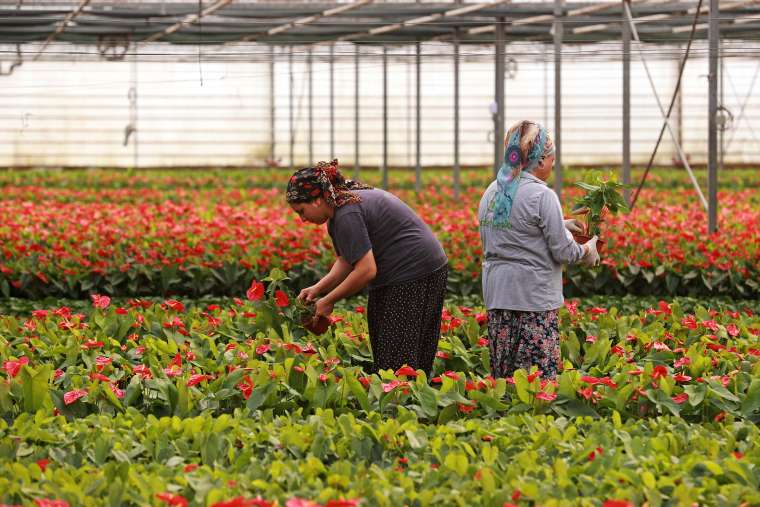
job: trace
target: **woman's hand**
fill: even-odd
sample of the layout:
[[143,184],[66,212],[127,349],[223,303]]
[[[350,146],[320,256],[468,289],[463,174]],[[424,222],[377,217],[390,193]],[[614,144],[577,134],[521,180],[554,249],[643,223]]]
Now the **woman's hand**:
[[600,257],[598,253],[596,244],[598,240],[598,236],[594,235],[588,242],[584,244],[585,254],[581,261],[586,265],[590,267],[596,266],[600,264]]
[[585,228],[583,222],[577,219],[568,219],[563,221],[564,225],[567,230],[572,233],[579,234],[584,234]]
[[315,313],[314,317],[315,321],[321,316],[328,317],[333,313],[334,305],[328,298],[324,297],[316,301],[315,309]]
[[320,293],[316,285],[314,285],[309,287],[302,289],[297,297],[298,301],[312,302],[319,298]]

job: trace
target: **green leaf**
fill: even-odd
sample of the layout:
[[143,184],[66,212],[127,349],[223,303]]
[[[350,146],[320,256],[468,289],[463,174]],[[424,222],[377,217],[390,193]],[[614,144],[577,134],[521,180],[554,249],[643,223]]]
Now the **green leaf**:
[[741,413],[746,417],[748,417],[756,411],[760,410],[760,379],[756,378],[751,382],[741,406]]
[[269,382],[265,384],[257,387],[253,389],[249,398],[247,401],[246,405],[249,410],[253,411],[257,410],[276,389],[277,388],[277,384],[273,382]]
[[49,391],[49,381],[52,370],[52,366],[46,363],[37,370],[32,369],[27,365],[22,366],[21,375],[24,411],[34,413],[42,409],[49,408],[52,406],[52,402]]

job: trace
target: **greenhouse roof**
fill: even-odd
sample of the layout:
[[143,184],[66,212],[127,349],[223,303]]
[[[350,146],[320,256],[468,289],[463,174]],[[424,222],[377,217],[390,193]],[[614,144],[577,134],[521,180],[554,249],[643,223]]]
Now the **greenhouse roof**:
[[[495,26],[504,26],[507,41],[522,40],[544,42],[553,40],[555,2],[443,2],[433,3],[360,0],[351,2],[316,2],[229,0],[205,0],[200,9],[198,1],[101,1],[97,0],[57,1],[0,0],[0,43],[56,42],[99,43],[114,38],[127,39],[132,42],[166,42],[178,44],[215,44],[246,41],[280,45],[324,44],[341,41],[371,44],[393,44],[432,40],[443,41],[451,40],[456,29],[462,43],[489,44],[494,42]],[[688,40],[698,3],[654,0],[631,0],[630,4],[640,38],[645,42],[675,43]],[[561,18],[564,43],[583,43],[619,40],[621,36],[622,2],[566,2]],[[753,40],[760,38],[760,0],[721,1],[721,38]],[[707,38],[708,0],[703,0],[695,37],[701,39]]]

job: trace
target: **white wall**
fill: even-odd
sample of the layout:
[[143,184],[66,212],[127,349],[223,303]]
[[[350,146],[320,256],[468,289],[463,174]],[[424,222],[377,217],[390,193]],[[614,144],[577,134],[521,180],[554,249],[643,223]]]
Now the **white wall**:
[[[198,48],[157,45],[141,48],[124,62],[101,61],[91,47],[53,44],[37,63],[27,59],[11,76],[0,76],[0,166],[245,166],[265,164],[270,152],[270,48],[251,44],[202,49],[201,65],[198,61]],[[567,164],[619,164],[621,159],[622,117],[622,69],[618,42],[590,46],[566,46],[563,69],[563,162]],[[451,165],[453,158],[453,64],[449,45],[423,44],[422,87],[422,165]],[[489,110],[494,88],[492,48],[462,46],[461,80],[461,162],[466,165],[486,165],[492,163],[492,120]],[[739,128],[727,131],[726,163],[760,163],[760,93],[749,91],[760,63],[734,43],[726,43],[725,106],[738,118],[746,97],[750,96]],[[525,118],[537,119],[553,130],[553,55],[551,49],[537,44],[509,44],[507,52],[519,65],[515,78],[506,80],[506,124]],[[415,165],[415,86],[414,47],[404,46],[389,50],[389,165],[411,166]],[[379,165],[382,157],[382,62],[379,48],[363,48],[360,75],[360,160],[363,165]],[[707,119],[706,47],[698,44],[683,76],[683,145],[693,163],[706,161]],[[348,45],[335,48],[335,155],[348,167],[354,160],[354,48]],[[634,163],[646,163],[661,126],[660,114],[636,51],[632,63],[632,155]],[[326,48],[319,48],[313,60],[314,160],[329,158],[329,71]],[[274,65],[275,117],[275,158],[289,165],[289,68],[286,49],[278,47]],[[296,165],[308,164],[308,84],[305,47],[294,48],[294,116]],[[668,106],[676,78],[680,51],[674,47],[646,46],[647,58],[664,108]],[[667,163],[675,156],[674,146],[667,133],[656,162]],[[15,52],[15,46],[0,46],[4,71]],[[137,133],[123,146],[125,129],[135,114]],[[129,90],[136,87],[136,108],[130,108]]]

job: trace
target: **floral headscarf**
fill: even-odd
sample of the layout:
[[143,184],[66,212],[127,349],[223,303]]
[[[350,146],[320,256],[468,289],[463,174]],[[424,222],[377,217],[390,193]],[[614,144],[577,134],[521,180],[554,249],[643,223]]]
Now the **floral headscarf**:
[[497,183],[498,189],[493,199],[489,204],[486,216],[480,223],[500,227],[510,228],[509,218],[514,200],[519,184],[520,176],[523,171],[531,173],[537,168],[542,159],[552,155],[554,151],[553,141],[545,128],[539,124],[531,121],[523,120],[512,126],[505,137],[505,149],[503,163],[497,175]]
[[321,196],[331,207],[338,208],[347,204],[361,202],[360,197],[351,190],[371,189],[372,187],[345,178],[338,169],[338,160],[334,159],[330,162],[319,162],[316,167],[303,168],[294,173],[288,182],[286,197],[288,203],[312,202]]

